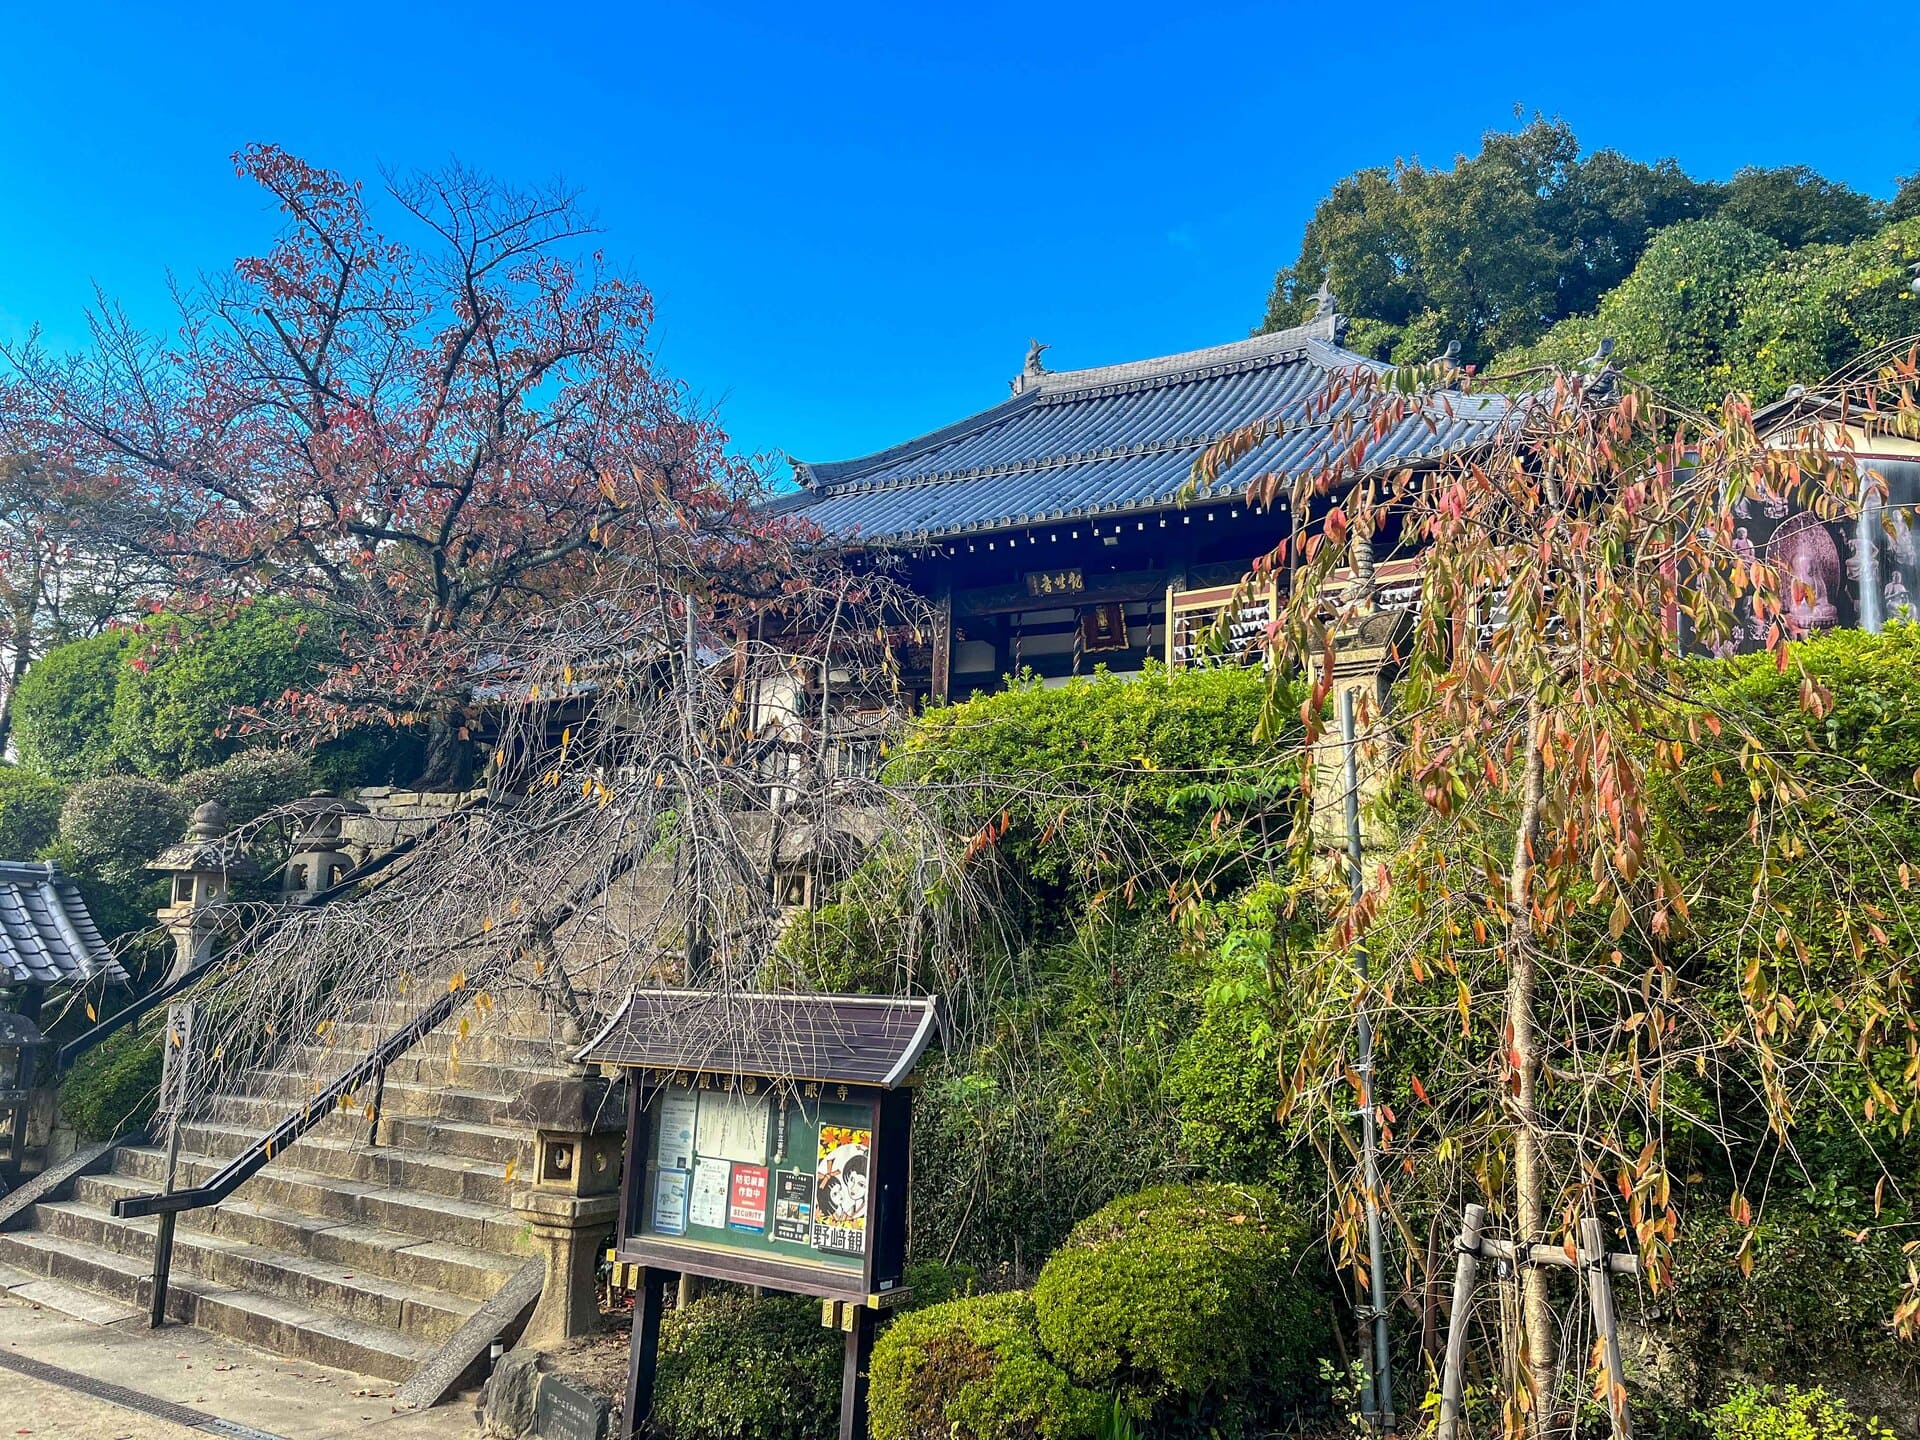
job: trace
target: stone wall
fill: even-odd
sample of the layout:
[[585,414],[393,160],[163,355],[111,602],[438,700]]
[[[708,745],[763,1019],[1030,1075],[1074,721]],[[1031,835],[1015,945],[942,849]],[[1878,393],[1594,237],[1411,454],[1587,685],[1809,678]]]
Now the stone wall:
[[345,816],[342,828],[344,845],[360,860],[383,851],[479,797],[485,792],[431,792],[384,786],[366,786],[354,792],[351,797],[367,807],[369,814]]

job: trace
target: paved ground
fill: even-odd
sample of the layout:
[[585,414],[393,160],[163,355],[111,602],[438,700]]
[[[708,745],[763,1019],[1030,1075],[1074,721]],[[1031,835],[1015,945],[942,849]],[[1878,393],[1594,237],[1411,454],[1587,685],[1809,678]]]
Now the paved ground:
[[[369,1434],[375,1440],[463,1440],[475,1435],[472,1400],[456,1398],[430,1412],[395,1413],[391,1404],[392,1384],[268,1355],[189,1327],[171,1326],[155,1333],[130,1322],[105,1327],[20,1301],[0,1299],[0,1352],[82,1375],[287,1440],[333,1440]],[[155,1418],[86,1395],[54,1380],[25,1376],[0,1365],[0,1440],[11,1436],[58,1437],[62,1440],[205,1440],[214,1431]]]

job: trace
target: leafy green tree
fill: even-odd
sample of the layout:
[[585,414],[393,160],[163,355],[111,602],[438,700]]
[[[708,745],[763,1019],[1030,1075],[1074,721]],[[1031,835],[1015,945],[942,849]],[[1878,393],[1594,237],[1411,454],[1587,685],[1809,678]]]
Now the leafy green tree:
[[225,617],[156,616],[143,626],[119,679],[112,713],[112,742],[116,757],[141,774],[166,779],[218,762],[242,748],[254,717],[276,705],[287,692],[315,685],[326,662],[338,657],[329,632],[310,614],[270,602],[245,606]]
[[1451,169],[1428,168],[1415,160],[1361,170],[1337,183],[1309,221],[1296,262],[1278,272],[1269,302],[1265,328],[1281,329],[1310,313],[1313,292],[1326,279],[1348,313],[1374,323],[1349,336],[1376,354],[1403,362],[1426,360],[1449,340],[1459,340],[1467,362],[1481,362],[1500,349],[1531,342],[1557,321],[1590,309],[1635,265],[1653,232],[1709,211],[1712,189],[1687,177],[1670,159],[1648,166],[1604,150],[1583,159],[1568,125],[1539,117],[1518,131],[1486,133],[1479,155],[1458,157]]
[[1780,249],[1772,239],[1722,218],[1680,224],[1660,232],[1626,280],[1602,299],[1597,317],[1566,320],[1532,347],[1501,356],[1494,364],[1497,371],[1529,364],[1575,365],[1591,353],[1600,336],[1613,336],[1618,345],[1613,362],[1665,394],[1697,407],[1720,401],[1734,385],[1742,363],[1735,342],[1746,285],[1776,260]]
[[[1326,601],[1354,533],[1374,534],[1387,511],[1424,539],[1420,601],[1397,648],[1405,667],[1393,709],[1375,722],[1380,784],[1400,806],[1394,847],[1350,906],[1340,883],[1325,948],[1275,978],[1289,1114],[1311,1115],[1337,1179],[1333,1232],[1345,1260],[1362,1264],[1366,1191],[1391,1212],[1412,1192],[1485,1199],[1506,1235],[1558,1245],[1589,1215],[1637,1250],[1651,1290],[1664,1291],[1703,1148],[1748,1186],[1765,1182],[1819,1095],[1859,1097],[1859,1121],[1920,1115],[1911,957],[1918,924],[1904,837],[1919,810],[1911,767],[1887,783],[1818,743],[1846,707],[1843,690],[1791,649],[1789,580],[1741,551],[1733,505],[1795,501],[1819,517],[1844,518],[1861,482],[1843,455],[1765,445],[1739,402],[1710,422],[1666,406],[1657,392],[1596,387],[1575,374],[1540,389],[1523,425],[1479,453],[1365,489],[1344,455],[1313,478],[1322,492],[1345,498],[1294,544],[1303,558],[1274,627],[1276,658],[1311,666],[1349,619]],[[1562,1367],[1557,1282],[1534,1265],[1522,1269],[1483,1374],[1507,1375],[1510,1424],[1528,1435],[1560,1434],[1577,1353]],[[1376,1187],[1355,1172],[1353,1045],[1361,1014],[1392,1044],[1427,1057],[1383,1131],[1395,1162]],[[1736,705],[1698,713],[1694,648],[1731,646],[1738,625],[1799,719],[1791,728]],[[1920,423],[1911,362],[1812,395],[1895,436]],[[1751,853],[1665,844],[1662,798],[1676,784],[1722,804],[1723,835],[1753,836]],[[1431,402],[1432,370],[1351,377],[1354,397],[1382,427]],[[1265,434],[1257,425],[1213,448],[1208,466],[1228,465]],[[1920,1327],[1920,1280],[1890,1316],[1908,1334]],[[1836,834],[1873,840],[1877,862],[1830,843]],[[1733,1219],[1749,1228],[1761,1197],[1733,1194]],[[1877,1169],[1890,1189],[1912,1172],[1888,1154]],[[1877,823],[1876,806],[1903,814],[1906,827]]]
[[1896,222],[1920,216],[1920,170],[1913,174],[1901,177],[1898,183],[1899,187],[1888,208],[1887,219]]
[[111,728],[115,696],[132,636],[127,630],[114,630],[59,646],[41,657],[24,675],[13,697],[14,741],[22,765],[57,779],[82,780],[110,773],[116,763]]
[[1843,184],[1826,179],[1806,165],[1771,168],[1747,167],[1737,171],[1721,193],[1716,214],[1725,219],[1771,238],[1788,250],[1812,244],[1845,244],[1871,233],[1882,221],[1882,207],[1871,198]]
[[1812,385],[1882,347],[1920,331],[1920,300],[1911,292],[1912,265],[1920,259],[1920,215],[1848,245],[1818,245],[1786,254],[1772,267],[1748,281],[1741,298],[1738,334],[1731,341],[1736,386],[1766,400],[1777,397],[1791,384]]
[[1910,288],[1912,264],[1920,260],[1920,218],[1899,222],[1848,245],[1811,245],[1791,252],[1726,220],[1724,212],[1713,220],[1674,227],[1658,236],[1630,277],[1601,301],[1597,314],[1564,320],[1533,345],[1505,352],[1492,363],[1494,374],[1539,364],[1572,365],[1591,353],[1602,335],[1616,338],[1615,365],[1673,398],[1697,407],[1716,404],[1736,389],[1770,402],[1794,384],[1813,385],[1876,350],[1920,330],[1920,306]]

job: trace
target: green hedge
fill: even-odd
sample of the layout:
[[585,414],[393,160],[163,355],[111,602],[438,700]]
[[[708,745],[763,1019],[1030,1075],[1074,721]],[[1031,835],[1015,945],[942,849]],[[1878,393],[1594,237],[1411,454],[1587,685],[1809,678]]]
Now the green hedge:
[[33,860],[54,841],[66,795],[66,787],[59,782],[14,766],[0,764],[0,860]]
[[955,1300],[905,1314],[888,1325],[875,1344],[870,1373],[870,1430],[875,1440],[1092,1440],[1101,1410],[1101,1396],[1079,1387],[1043,1350],[1036,1325],[1033,1299],[1021,1291]]
[[180,797],[165,784],[133,776],[109,776],[78,783],[68,795],[61,812],[58,839],[79,869],[115,885],[136,885],[145,879],[145,865],[168,846],[183,838],[188,812]]
[[337,646],[317,617],[284,605],[261,602],[224,617],[156,616],[144,624],[127,656],[115,691],[111,722],[113,750],[118,759],[140,774],[170,779],[220,761],[244,747],[245,710],[272,708],[286,692],[318,685],[324,664],[338,655]]
[[706,1296],[665,1317],[652,1420],[653,1432],[669,1440],[814,1440],[834,1432],[839,1409],[844,1341],[839,1333],[822,1327],[818,1302],[790,1297],[756,1299],[736,1292]]
[[160,1077],[161,1054],[157,1028],[148,1021],[148,1034],[129,1029],[113,1036],[78,1061],[60,1087],[59,1102],[63,1115],[85,1140],[109,1139],[148,1126],[153,1118]]
[[1033,1296],[1040,1339],[1076,1382],[1098,1393],[1123,1395],[1157,1435],[1241,1434],[1292,1401],[1316,1367],[1330,1330],[1324,1302],[1312,1283],[1305,1226],[1269,1192],[1233,1186],[1160,1187],[1118,1200],[1081,1222],[1041,1271]]
[[1895,1433],[1873,1418],[1863,1419],[1843,1401],[1820,1387],[1807,1390],[1791,1385],[1779,1390],[1745,1385],[1705,1417],[1715,1440],[1895,1440]]

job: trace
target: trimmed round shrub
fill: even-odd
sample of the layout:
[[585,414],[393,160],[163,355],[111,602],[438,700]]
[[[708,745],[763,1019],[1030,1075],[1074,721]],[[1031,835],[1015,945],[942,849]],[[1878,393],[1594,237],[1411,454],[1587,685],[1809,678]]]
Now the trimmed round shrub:
[[1023,1291],[958,1299],[907,1313],[892,1321],[875,1342],[870,1371],[870,1430],[874,1440],[1061,1440],[1090,1440],[1097,1432],[1103,1397],[1079,1387],[1043,1350],[1035,1320],[1034,1301]]
[[1894,1432],[1875,1419],[1863,1419],[1842,1400],[1821,1387],[1806,1390],[1790,1385],[1780,1389],[1752,1386],[1739,1387],[1707,1417],[1711,1434],[1718,1440],[1894,1440]]
[[1102,1394],[1121,1394],[1157,1434],[1204,1433],[1238,1434],[1293,1398],[1316,1368],[1328,1334],[1326,1306],[1312,1279],[1305,1226],[1269,1192],[1228,1185],[1161,1186],[1115,1201],[1083,1221],[1042,1268],[1033,1295],[1040,1340],[1078,1383]]
[[664,1319],[651,1431],[669,1440],[815,1440],[834,1431],[839,1410],[844,1343],[840,1333],[822,1328],[818,1302],[792,1297],[754,1298],[736,1292],[706,1296]]
[[116,765],[111,727],[115,698],[133,632],[119,629],[53,648],[30,666],[12,698],[12,737],[22,766],[61,780],[81,780],[109,773]]
[[215,800],[226,808],[230,824],[238,825],[314,791],[317,781],[312,763],[296,752],[262,747],[243,750],[218,764],[187,773],[173,786],[189,815],[203,803]]
[[54,840],[66,794],[66,787],[55,780],[12,766],[0,765],[0,860],[32,860]]
[[157,615],[145,623],[127,657],[114,700],[111,726],[115,753],[140,774],[170,779],[217,762],[245,747],[246,711],[272,709],[288,691],[318,685],[324,664],[337,656],[337,646],[316,618],[282,604],[260,603],[219,618]]
[[188,812],[180,797],[165,784],[133,776],[110,776],[82,782],[69,793],[60,816],[58,837],[72,865],[116,885],[137,883],[144,878],[144,866],[162,850],[183,838]]

